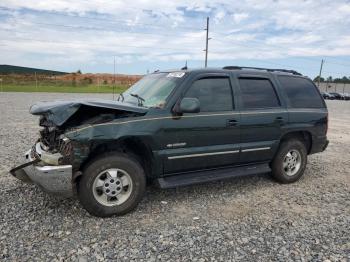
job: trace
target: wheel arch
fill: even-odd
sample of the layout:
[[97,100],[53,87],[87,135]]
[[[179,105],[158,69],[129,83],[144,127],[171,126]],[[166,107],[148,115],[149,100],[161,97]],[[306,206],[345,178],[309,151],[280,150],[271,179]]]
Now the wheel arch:
[[109,153],[114,152],[121,152],[129,155],[139,162],[143,168],[146,174],[146,178],[150,179],[152,175],[152,171],[153,167],[154,159],[153,153],[149,145],[140,138],[132,136],[126,136],[128,137],[123,137],[116,140],[111,140],[100,142],[94,142],[88,157],[82,163],[79,168],[79,170],[72,178],[73,182],[77,182],[83,174],[82,172],[90,162]]
[[299,139],[302,143],[303,142],[306,148],[308,154],[310,153],[312,146],[312,136],[311,132],[304,130],[301,130],[297,131],[292,131],[284,134],[280,139],[280,144],[284,141],[286,141],[295,138]]

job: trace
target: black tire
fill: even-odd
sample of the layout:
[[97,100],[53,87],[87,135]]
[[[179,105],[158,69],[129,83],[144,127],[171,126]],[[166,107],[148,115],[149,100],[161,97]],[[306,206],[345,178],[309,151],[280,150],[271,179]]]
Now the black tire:
[[[108,217],[114,215],[123,215],[133,210],[141,200],[145,192],[146,186],[146,177],[143,169],[138,161],[126,154],[122,153],[109,153],[109,154],[91,161],[84,170],[82,176],[77,185],[78,198],[83,207],[92,215],[99,217]],[[113,169],[115,168],[121,169],[127,172],[132,181],[132,187],[130,195],[125,202],[119,205],[111,206],[104,205],[97,201],[94,195],[94,182],[98,175],[102,172],[109,169]]]
[[[293,138],[285,141],[282,141],[279,148],[277,153],[274,158],[271,165],[272,171],[272,175],[275,179],[281,183],[292,183],[300,179],[304,173],[306,167],[307,161],[307,152],[305,144],[301,141],[297,139]],[[299,170],[293,175],[287,175],[287,174],[283,166],[283,162],[288,152],[292,151],[294,150],[298,151],[300,155],[301,162]]]

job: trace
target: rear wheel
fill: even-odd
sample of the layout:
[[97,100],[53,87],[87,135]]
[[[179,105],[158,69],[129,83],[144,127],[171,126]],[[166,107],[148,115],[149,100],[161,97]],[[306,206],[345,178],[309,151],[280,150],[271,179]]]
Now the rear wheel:
[[282,183],[291,183],[296,181],[300,179],[304,172],[306,167],[307,159],[307,153],[305,144],[301,141],[297,139],[290,139],[282,142],[278,151],[271,165],[272,169],[272,174],[275,179]]
[[128,155],[121,153],[114,153],[114,154],[99,158],[91,162],[86,168],[83,173],[83,175],[78,184],[78,197],[83,207],[91,214],[95,216],[104,217],[115,215],[122,215],[134,209],[142,198],[145,191],[146,183],[146,178],[143,169],[139,163]]

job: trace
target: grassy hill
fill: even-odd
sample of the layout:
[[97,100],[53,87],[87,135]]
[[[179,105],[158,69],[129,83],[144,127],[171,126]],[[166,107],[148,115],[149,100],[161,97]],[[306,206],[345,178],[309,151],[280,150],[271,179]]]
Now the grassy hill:
[[68,73],[64,72],[63,72],[48,70],[33,68],[17,66],[9,65],[0,65],[0,74],[32,74],[49,75],[63,75]]

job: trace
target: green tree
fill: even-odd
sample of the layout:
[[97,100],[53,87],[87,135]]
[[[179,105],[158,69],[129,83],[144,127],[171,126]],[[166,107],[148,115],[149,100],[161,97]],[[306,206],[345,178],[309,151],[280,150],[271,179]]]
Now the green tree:
[[[313,81],[316,82],[318,82],[319,80],[319,76],[318,76],[316,77],[315,77]],[[324,82],[326,80],[322,77],[321,76],[320,81],[320,82]]]
[[345,76],[341,77],[343,78],[335,78],[333,81],[336,83],[350,83],[350,79]]
[[343,76],[341,80],[343,84],[344,83],[350,83],[350,77],[348,78],[345,76]]

